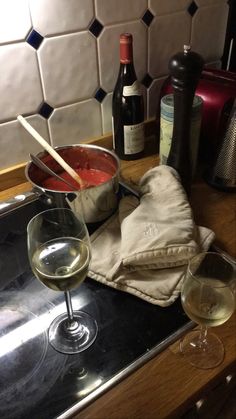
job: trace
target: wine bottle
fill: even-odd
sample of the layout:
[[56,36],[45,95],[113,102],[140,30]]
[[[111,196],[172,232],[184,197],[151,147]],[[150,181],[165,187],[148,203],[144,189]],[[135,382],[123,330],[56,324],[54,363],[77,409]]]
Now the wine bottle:
[[124,160],[132,160],[140,158],[142,156],[144,148],[144,111],[143,98],[138,80],[137,79],[133,61],[133,42],[132,35],[128,33],[120,34],[120,67],[117,80],[113,94],[112,105],[113,144],[114,150],[118,157]]

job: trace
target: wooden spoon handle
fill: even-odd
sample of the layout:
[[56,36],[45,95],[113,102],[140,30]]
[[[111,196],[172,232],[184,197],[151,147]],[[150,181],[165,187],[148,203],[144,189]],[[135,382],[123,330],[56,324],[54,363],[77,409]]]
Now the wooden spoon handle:
[[45,139],[30,125],[22,115],[18,115],[17,118],[20,123],[46,151],[53,157],[70,176],[79,184],[81,188],[83,187],[83,183],[81,178],[80,177],[74,170],[74,169],[69,166],[61,156],[57,153],[55,149],[53,149]]

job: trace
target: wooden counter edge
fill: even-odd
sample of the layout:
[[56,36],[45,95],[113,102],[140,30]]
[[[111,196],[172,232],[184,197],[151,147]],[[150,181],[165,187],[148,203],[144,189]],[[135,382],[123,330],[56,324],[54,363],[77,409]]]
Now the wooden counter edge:
[[185,359],[179,352],[179,340],[137,370],[76,415],[72,417],[76,419],[154,419],[179,418],[200,399],[204,397],[208,392],[216,387],[229,374],[236,373],[236,342],[231,338],[235,334],[236,326],[236,312],[224,325],[215,328],[214,332],[221,338],[225,345],[226,349],[225,358],[222,364],[215,368],[207,370],[203,370],[195,368],[188,364]]

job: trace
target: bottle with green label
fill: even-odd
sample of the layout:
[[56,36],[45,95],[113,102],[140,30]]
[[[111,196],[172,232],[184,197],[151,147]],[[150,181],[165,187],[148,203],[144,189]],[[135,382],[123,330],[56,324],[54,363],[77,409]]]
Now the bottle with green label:
[[[162,97],[161,102],[160,129],[160,148],[159,150],[160,164],[167,164],[167,161],[170,151],[173,133],[174,117],[174,98],[173,94],[169,94]],[[191,116],[190,133],[190,137],[191,147],[190,149],[191,153],[190,160],[191,158],[191,163],[192,177],[195,172],[197,159],[202,115],[202,108],[203,102],[200,96],[195,95],[193,102]]]

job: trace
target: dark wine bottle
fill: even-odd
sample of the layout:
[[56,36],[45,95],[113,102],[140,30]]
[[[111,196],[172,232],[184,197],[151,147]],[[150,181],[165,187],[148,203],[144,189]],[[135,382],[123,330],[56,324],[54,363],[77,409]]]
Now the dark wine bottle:
[[125,33],[120,35],[120,67],[118,77],[113,94],[112,107],[113,142],[113,148],[118,157],[124,160],[132,160],[140,158],[142,156],[144,148],[144,110],[143,97],[141,92],[140,85],[137,79],[133,61],[133,43],[132,34]]

